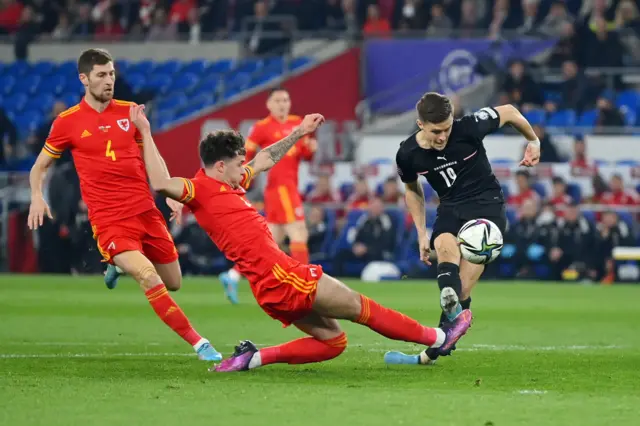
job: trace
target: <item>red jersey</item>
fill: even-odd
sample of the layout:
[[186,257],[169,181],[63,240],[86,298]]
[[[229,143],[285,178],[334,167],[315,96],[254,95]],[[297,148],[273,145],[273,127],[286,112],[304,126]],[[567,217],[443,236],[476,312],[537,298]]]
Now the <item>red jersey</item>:
[[130,102],[112,100],[105,110],[101,113],[90,107],[83,98],[81,103],[61,113],[54,121],[43,149],[44,153],[54,158],[59,158],[65,149],[70,149],[79,178],[82,197],[88,208],[90,222],[94,225],[102,225],[122,219],[134,216],[154,208],[155,204],[147,180],[144,162],[140,150],[142,139],[140,134],[129,119]]
[[234,188],[209,176],[201,169],[193,179],[184,179],[185,185],[181,201],[190,208],[199,224],[228,259],[236,264],[239,270],[251,283],[255,283],[271,273],[276,264],[286,268],[297,263],[283,252],[275,242],[264,218],[245,198],[245,189],[249,187],[253,176],[253,171],[250,166],[245,166],[245,172],[240,188]]
[[520,206],[524,204],[524,202],[530,199],[534,201],[538,202],[540,198],[537,192],[532,189],[528,189],[528,190],[522,193],[517,194],[509,196],[507,202],[509,205]]
[[603,194],[600,200],[602,204],[616,206],[633,206],[638,204],[638,197],[634,194],[628,191],[610,192],[608,191]]
[[554,207],[556,212],[556,216],[560,217],[564,217],[565,210],[574,200],[567,194],[563,194],[559,196],[549,198],[549,204]]
[[[294,115],[290,115],[285,122],[281,122],[270,116],[256,123],[252,129],[247,139],[245,146],[247,152],[246,157],[247,162],[251,161],[257,152],[259,148],[264,149],[284,138],[290,134],[294,128],[302,122],[302,118]],[[266,189],[272,189],[281,186],[286,186],[298,189],[298,179],[299,165],[302,160],[309,161],[313,158],[313,153],[309,146],[309,137],[306,136],[294,146],[287,153],[268,173]]]

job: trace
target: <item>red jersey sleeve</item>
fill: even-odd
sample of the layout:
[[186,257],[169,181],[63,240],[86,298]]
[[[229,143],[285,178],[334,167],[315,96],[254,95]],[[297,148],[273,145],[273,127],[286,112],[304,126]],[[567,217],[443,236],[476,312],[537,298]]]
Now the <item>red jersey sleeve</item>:
[[185,178],[181,178],[183,181],[184,186],[181,198],[178,201],[190,207],[196,207],[198,204],[196,198],[196,186],[194,182],[190,179]]
[[247,162],[252,160],[260,147],[262,146],[263,140],[263,125],[258,122],[253,127],[250,133],[245,142],[246,158]]
[[69,132],[67,132],[64,120],[60,116],[54,120],[48,136],[45,142],[42,152],[53,158],[59,159],[64,151],[71,146],[71,140],[69,136]]
[[[317,141],[315,141],[315,134],[311,134],[304,137],[300,144],[299,143],[300,149],[300,155],[303,160],[307,161],[311,161],[314,155],[317,148]],[[313,138],[314,142],[311,142]]]
[[254,169],[250,166],[245,164],[244,168],[244,172],[243,177],[240,183],[240,186],[246,190],[248,190],[249,189],[252,182],[255,174]]

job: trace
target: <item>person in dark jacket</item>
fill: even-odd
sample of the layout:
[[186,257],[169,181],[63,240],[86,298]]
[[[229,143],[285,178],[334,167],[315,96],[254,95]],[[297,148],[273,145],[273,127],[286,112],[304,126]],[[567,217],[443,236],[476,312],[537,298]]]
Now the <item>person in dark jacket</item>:
[[616,212],[612,211],[608,211],[603,213],[601,222],[597,226],[597,234],[595,243],[594,258],[594,262],[595,270],[592,276],[593,279],[600,279],[604,283],[611,283],[615,281],[616,277],[615,265],[612,253],[614,248],[624,246],[631,246],[635,245],[633,235],[627,223],[621,220]]

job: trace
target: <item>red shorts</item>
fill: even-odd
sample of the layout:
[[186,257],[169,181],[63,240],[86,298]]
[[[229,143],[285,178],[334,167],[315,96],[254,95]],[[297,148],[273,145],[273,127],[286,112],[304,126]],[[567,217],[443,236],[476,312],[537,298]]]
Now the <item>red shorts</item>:
[[285,328],[292,323],[305,317],[311,313],[316,294],[317,284],[323,273],[322,267],[317,265],[298,264],[291,267],[284,268],[276,264],[268,276],[251,285],[253,293],[260,307],[271,317],[282,322]]
[[97,225],[92,227],[99,251],[106,262],[113,264],[113,257],[123,252],[130,251],[141,251],[153,264],[166,264],[171,263],[178,259],[178,253],[163,216],[158,209],[154,208],[141,214],[101,226]]
[[267,188],[264,193],[265,211],[266,221],[271,224],[282,225],[304,220],[304,209],[301,197],[297,189],[292,186],[283,185],[272,188]]

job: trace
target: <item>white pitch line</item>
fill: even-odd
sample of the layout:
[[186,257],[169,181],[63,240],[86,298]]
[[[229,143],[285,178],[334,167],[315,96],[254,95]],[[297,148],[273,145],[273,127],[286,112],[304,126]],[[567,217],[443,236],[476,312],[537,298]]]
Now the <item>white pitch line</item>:
[[521,390],[517,391],[517,393],[525,395],[540,395],[545,394],[548,392],[545,390]]
[[105,353],[62,353],[58,354],[0,354],[0,359],[14,359],[37,358],[106,358],[129,357],[196,357],[195,353],[190,354],[188,353],[111,353],[113,354]]

